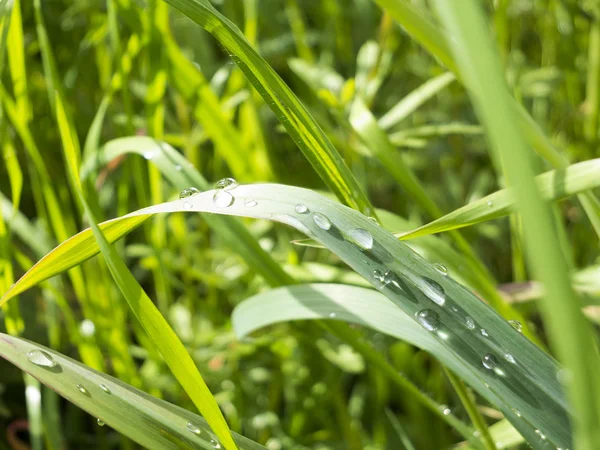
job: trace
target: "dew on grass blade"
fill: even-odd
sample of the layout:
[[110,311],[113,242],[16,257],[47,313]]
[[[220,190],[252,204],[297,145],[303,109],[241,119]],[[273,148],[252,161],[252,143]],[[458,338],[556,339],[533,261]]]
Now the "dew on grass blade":
[[320,213],[317,212],[312,214],[313,220],[318,227],[324,230],[328,230],[330,229],[332,225],[329,219],[324,215]]
[[370,232],[364,229],[358,228],[352,230],[348,233],[349,237],[360,247],[366,250],[371,250],[373,247],[373,237]]
[[215,184],[215,189],[220,190],[230,190],[235,188],[239,186],[239,184],[235,179],[231,178],[224,178],[220,180]]
[[444,276],[447,276],[448,272],[447,269],[444,265],[437,263],[433,265],[435,266],[434,267],[437,272]]
[[487,205],[488,207],[492,207],[493,206],[493,202],[491,201],[487,201]]
[[58,364],[49,353],[39,350],[35,349],[27,352],[27,357],[30,362],[36,365],[41,367],[52,368],[58,366]]
[[109,388],[105,385],[104,384],[100,384],[99,386],[102,391],[110,395],[112,393]]
[[424,294],[431,300],[438,305],[443,306],[446,300],[446,295],[444,290],[441,285],[433,280],[428,278],[424,278],[425,284],[421,289]]
[[513,364],[517,363],[513,355],[509,353],[505,353],[504,358],[509,362]]
[[101,427],[105,425],[105,422],[100,419],[97,419],[97,425]]
[[488,353],[487,355],[486,353],[482,359],[482,363],[485,368],[489,370],[494,370],[497,366],[498,362],[496,357],[492,354]]
[[89,396],[90,395],[88,390],[81,384],[77,384],[76,387],[78,390],[78,391],[87,396]]
[[191,422],[187,422],[185,429],[195,435],[199,435],[201,434],[201,430],[198,426]]
[[213,439],[210,440],[210,444],[213,448],[218,449],[222,448],[221,447],[220,443],[217,441]]
[[213,198],[213,202],[217,208],[224,208],[228,207],[232,205],[234,201],[234,197],[228,192],[224,190],[219,190],[215,192]]
[[154,151],[147,151],[143,153],[143,155],[144,159],[148,160],[152,160],[153,159],[155,155]]
[[301,214],[305,214],[309,212],[309,210],[307,206],[303,204],[297,204],[294,209],[296,213]]
[[542,430],[536,429],[535,432],[540,438],[542,440],[546,440],[546,438],[545,434],[540,431]]
[[377,269],[373,271],[373,277],[378,281],[379,281],[383,283],[385,279],[385,275],[379,270],[378,271]]
[[513,328],[519,332],[522,332],[522,327],[521,323],[517,320],[509,320],[508,322]]
[[481,335],[485,336],[486,337],[490,336],[489,335],[488,332],[484,329],[482,328],[480,331]]
[[430,331],[434,331],[438,329],[440,325],[439,315],[434,311],[429,309],[425,309],[417,312],[417,320],[426,330]]
[[465,323],[468,329],[472,330],[475,329],[475,323],[473,318],[469,316],[466,316],[465,319]]
[[192,203],[188,201],[184,201],[183,204],[184,209],[188,210],[192,209],[193,205]]
[[337,316],[335,312],[331,312],[330,314],[329,312],[329,318],[331,318],[332,319],[337,317],[335,316]]
[[189,187],[182,190],[179,195],[179,199],[185,199],[200,193],[200,192],[197,188],[193,187]]
[[253,207],[257,205],[258,204],[256,200],[252,198],[247,198],[246,200],[245,198],[244,205],[247,207]]

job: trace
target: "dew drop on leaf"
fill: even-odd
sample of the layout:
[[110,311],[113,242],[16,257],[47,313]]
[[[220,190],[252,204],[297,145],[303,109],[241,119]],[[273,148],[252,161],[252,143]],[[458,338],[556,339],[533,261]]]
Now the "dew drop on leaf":
[[218,449],[222,448],[221,447],[220,443],[217,441],[213,439],[210,440],[210,444],[213,448]]
[[481,335],[485,336],[486,337],[490,336],[489,335],[488,332],[484,329],[482,328],[480,331]]
[[330,229],[332,224],[331,223],[329,219],[324,215],[320,213],[317,212],[312,214],[313,220],[318,227],[324,230],[328,230]]
[[492,354],[487,353],[482,359],[482,363],[485,368],[489,370],[491,370],[495,369],[498,363],[497,358]]
[[189,187],[182,190],[179,195],[179,198],[182,199],[188,198],[192,196],[200,193],[200,192],[197,188],[193,187]]
[[193,205],[192,203],[188,201],[184,201],[183,204],[184,209],[188,210],[192,209]]
[[187,422],[186,426],[186,430],[196,435],[200,435],[201,434],[201,430],[198,426],[191,422]]
[[487,201],[487,205],[488,207],[492,207],[493,206],[493,202],[491,201]]
[[76,387],[79,391],[80,392],[85,395],[89,395],[89,393],[87,389],[82,385],[81,384],[77,384]]
[[417,312],[417,320],[426,330],[430,331],[434,331],[438,329],[440,325],[439,315],[434,311],[429,309],[425,309]]
[[373,277],[378,281],[382,282],[382,284],[385,280],[385,276],[384,276],[381,271],[376,269],[376,270],[373,271]]
[[519,332],[522,332],[522,327],[521,323],[517,320],[509,320],[508,322],[513,328]]
[[357,229],[351,230],[348,234],[357,245],[366,250],[372,249],[373,245],[373,237],[370,232],[364,229],[359,228]]
[[109,388],[105,385],[104,384],[100,384],[99,386],[102,391],[110,395],[112,393]]
[[536,429],[535,432],[540,438],[542,440],[546,440],[546,437],[544,433],[543,433],[538,429]]
[[446,267],[444,265],[436,263],[435,265],[434,263],[434,267],[437,272],[444,276],[447,276],[448,272]]
[[517,363],[513,355],[509,353],[505,353],[504,358],[509,362],[513,364]]
[[294,209],[296,213],[301,214],[305,214],[309,212],[309,210],[307,206],[303,204],[297,204]]
[[333,319],[336,318],[336,314],[335,312],[331,312],[330,314],[329,312],[329,318]]
[[105,425],[105,422],[100,419],[97,419],[97,423],[99,427],[100,426],[101,427]]
[[224,178],[220,180],[215,184],[215,189],[220,190],[230,190],[235,188],[239,186],[239,184],[235,179],[231,178]]
[[473,318],[469,316],[466,316],[465,318],[465,322],[468,329],[472,330],[475,329],[475,323]]
[[34,364],[41,367],[52,368],[58,366],[58,364],[49,353],[39,350],[35,349],[28,352],[27,355],[28,360]]
[[252,198],[246,198],[244,202],[244,205],[247,207],[253,207],[257,205],[258,204],[256,200]]
[[152,160],[154,157],[154,151],[148,151],[143,153],[143,157],[147,160]]
[[438,305],[443,306],[446,300],[446,295],[444,290],[440,284],[428,278],[424,278],[425,283],[422,289],[423,293],[431,300]]
[[224,208],[228,207],[234,203],[234,197],[230,193],[224,190],[217,190],[213,197],[213,202],[217,208]]

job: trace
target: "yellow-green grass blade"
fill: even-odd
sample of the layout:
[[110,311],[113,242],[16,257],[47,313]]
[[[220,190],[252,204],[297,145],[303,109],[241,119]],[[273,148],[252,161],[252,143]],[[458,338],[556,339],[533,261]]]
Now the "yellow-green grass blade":
[[178,381],[207,421],[226,449],[233,450],[237,448],[224,418],[215,400],[186,349],[166,320],[161,314],[131,273],[116,251],[106,239],[97,224],[83,194],[81,180],[79,174],[79,157],[76,136],[68,120],[61,98],[58,94],[55,99],[57,108],[56,114],[69,176],[72,184],[76,190],[90,223],[93,234],[104,257],[110,272],[132,311],[167,364]]
[[[398,233],[394,233],[401,239],[410,239],[425,235],[443,232],[468,226],[507,215],[515,210],[515,195],[508,189],[503,189],[462,207],[414,230]],[[568,166],[567,168],[553,170],[537,176],[536,181],[541,196],[546,200],[557,201],[584,191],[600,186],[600,159],[593,159]]]
[[220,13],[206,0],[168,0],[167,2],[199,24],[212,34],[233,55],[234,60],[264,99],[326,184],[343,202],[367,215],[373,215],[372,207],[363,190],[348,168],[340,155],[307,110],[285,83],[257,52],[252,47],[234,24]]
[[20,118],[26,122],[31,118],[31,108],[29,103],[25,62],[25,47],[23,31],[21,8],[21,0],[13,0],[12,6],[10,22],[7,39],[8,45],[8,54],[9,66],[13,87],[17,112]]
[[571,286],[568,276],[570,266],[561,250],[550,209],[540,194],[534,179],[534,166],[530,150],[522,137],[518,122],[513,114],[512,101],[509,94],[494,43],[489,33],[481,6],[475,1],[466,0],[454,1],[444,1],[435,2],[441,19],[453,35],[452,48],[479,117],[485,126],[491,148],[501,162],[503,173],[510,186],[514,187],[518,206],[523,222],[526,253],[534,273],[545,285],[546,292],[540,305],[541,312],[547,327],[549,338],[559,357],[571,372],[572,380],[565,386],[573,408],[574,436],[573,445],[577,448],[595,448],[600,446],[600,435],[598,427],[600,420],[600,387],[597,381],[600,364],[592,329],[580,310],[577,296]]
[[[462,378],[476,377],[484,381],[489,387],[477,392],[484,397],[496,396],[504,402],[499,406],[509,418],[513,407],[521,412],[522,418],[512,416],[511,423],[537,448],[543,448],[542,444],[535,441],[537,430],[547,436],[545,443],[566,446],[571,440],[565,400],[556,376],[558,368],[555,362],[467,289],[460,285],[438,267],[432,265],[417,255],[394,236],[358,212],[331,201],[309,190],[282,185],[256,184],[239,186],[229,191],[208,191],[183,199],[139,210],[128,217],[158,213],[199,211],[274,220],[290,225],[325,245],[380,291],[413,320],[419,320],[419,313],[435,320],[430,335],[446,349],[461,365],[462,369],[455,372]],[[10,290],[1,301],[6,302],[14,293]],[[493,361],[492,368],[486,368],[482,362]],[[20,289],[18,281],[13,289]]]
[[[166,449],[200,449],[213,450],[218,447],[218,441],[211,431],[205,419],[191,412],[162,400],[153,397],[115,378],[92,369],[58,352],[27,340],[0,334],[0,356],[9,361],[91,415],[93,420],[106,425],[128,437],[144,447],[159,450]],[[241,450],[258,450],[266,448],[237,434],[233,433],[233,437]]]

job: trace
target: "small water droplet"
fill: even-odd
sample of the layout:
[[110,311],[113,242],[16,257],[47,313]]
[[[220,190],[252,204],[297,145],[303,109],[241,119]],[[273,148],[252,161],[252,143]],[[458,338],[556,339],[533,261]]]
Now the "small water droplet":
[[39,350],[35,349],[27,352],[27,357],[29,361],[38,366],[50,368],[56,367],[58,364],[49,353]]
[[109,388],[105,385],[104,384],[100,384],[99,386],[102,391],[110,395],[112,393]]
[[97,419],[97,422],[98,426],[102,427],[103,426],[105,425],[105,421],[104,423],[101,419]]
[[436,263],[434,266],[435,270],[444,276],[447,276],[448,272],[446,267],[444,265]]
[[184,209],[188,210],[192,209],[193,205],[192,203],[186,200],[186,201],[183,202],[183,205]]
[[213,197],[213,202],[217,208],[224,208],[228,207],[234,203],[234,197],[230,193],[224,190],[217,190]]
[[183,169],[181,165],[177,164],[179,165],[175,165],[175,170],[177,171],[181,171]]
[[493,202],[491,201],[487,201],[487,205],[488,207],[492,207],[493,206]]
[[517,320],[509,320],[508,322],[513,328],[519,332],[522,332],[522,324]]
[[451,412],[450,408],[447,407],[443,409],[443,414],[446,416],[451,414]]
[[492,354],[487,353],[482,359],[482,363],[485,368],[489,370],[492,370],[496,368],[498,362],[496,357]]
[[182,190],[179,195],[179,199],[185,199],[200,193],[200,192],[197,188],[193,187],[189,187]]
[[481,335],[485,336],[486,337],[490,336],[489,335],[488,332],[484,329],[482,328],[480,331]]
[[337,316],[335,312],[331,312],[329,315],[329,318],[336,318],[336,316]]
[[76,387],[81,393],[85,395],[89,395],[89,393],[86,388],[82,385],[81,384],[77,384]]
[[424,278],[425,283],[422,289],[423,293],[431,300],[438,305],[443,306],[445,302],[446,298],[445,292],[441,285],[433,280],[428,278]]
[[196,435],[200,435],[201,434],[201,430],[198,426],[191,422],[187,422],[186,426],[186,430]]
[[512,411],[517,417],[521,417],[522,416],[519,410],[513,408]]
[[331,223],[329,219],[324,215],[320,213],[317,212],[312,214],[313,220],[318,227],[324,230],[328,230],[330,229],[332,224]]
[[247,207],[253,207],[258,205],[256,204],[258,204],[256,200],[252,198],[246,198],[244,202],[244,205]]
[[307,206],[303,204],[297,204],[294,209],[296,213],[301,214],[305,214],[309,212],[309,210]]
[[561,368],[557,373],[557,380],[564,386],[568,384],[572,381],[573,377],[572,371],[566,368]]
[[213,448],[217,449],[221,448],[221,446],[219,442],[213,439],[210,440],[210,444]]
[[355,241],[356,244],[362,248],[367,250],[371,250],[373,246],[373,237],[370,232],[364,229],[359,228],[350,231],[349,234],[350,238]]
[[235,179],[231,178],[224,178],[220,180],[215,184],[215,189],[220,190],[231,190],[239,186],[239,184]]
[[377,225],[380,225],[379,221],[373,216],[368,216],[368,218],[369,220]]
[[475,323],[473,318],[469,316],[466,316],[465,318],[465,322],[468,329],[472,330],[475,329]]
[[146,160],[150,160],[154,158],[154,151],[147,151],[143,153],[143,156]]
[[418,322],[428,331],[434,331],[438,329],[440,324],[439,318],[438,314],[434,311],[429,309],[425,309],[418,312],[417,317]]
[[509,353],[505,353],[504,358],[509,362],[513,364],[517,363],[513,355]]
[[546,440],[546,438],[545,434],[542,433],[541,430],[537,429],[536,428],[535,432],[540,438],[542,440]]
[[386,282],[385,281],[385,277],[379,269],[378,271],[377,269],[373,271],[373,277],[378,281],[382,283]]

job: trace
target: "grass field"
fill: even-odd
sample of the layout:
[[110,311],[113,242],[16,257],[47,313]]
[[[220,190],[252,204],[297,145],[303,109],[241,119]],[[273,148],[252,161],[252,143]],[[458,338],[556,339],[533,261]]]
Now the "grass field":
[[508,449],[599,449],[600,443],[600,357],[597,344],[600,315],[600,9],[593,1],[547,0],[254,0],[232,1],[186,0],[0,0],[0,301],[3,327],[0,339],[0,450],[110,448],[283,450]]

